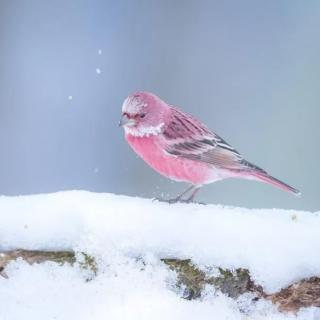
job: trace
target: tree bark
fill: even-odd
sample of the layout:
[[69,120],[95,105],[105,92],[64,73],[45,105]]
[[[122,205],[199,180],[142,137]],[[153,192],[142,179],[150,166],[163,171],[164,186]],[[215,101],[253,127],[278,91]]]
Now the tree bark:
[[[250,292],[254,296],[253,300],[257,300],[263,298],[268,299],[278,306],[279,310],[286,312],[297,312],[300,308],[313,306],[320,307],[320,277],[313,277],[299,281],[273,294],[266,294],[263,290],[263,288],[252,281],[249,270],[240,268],[234,270],[230,270],[219,268],[219,274],[212,276],[208,275],[203,271],[193,265],[191,260],[184,260],[163,258],[162,261],[169,268],[177,273],[177,287],[183,289],[183,298],[190,300],[200,298],[205,285],[211,285],[217,290],[232,298],[236,298],[245,293]],[[12,261],[21,258],[31,264],[51,261],[61,265],[66,264],[74,265],[77,262],[81,268],[91,270],[94,276],[99,271],[97,263],[93,257],[85,253],[80,253],[80,257],[71,251],[48,251],[26,250],[20,249],[0,253],[0,275],[8,279],[8,277],[5,271],[7,265]]]

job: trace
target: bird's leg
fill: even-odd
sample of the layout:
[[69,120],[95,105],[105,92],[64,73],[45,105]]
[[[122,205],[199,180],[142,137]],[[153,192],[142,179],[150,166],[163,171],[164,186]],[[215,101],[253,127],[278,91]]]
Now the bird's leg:
[[182,194],[176,198],[168,201],[170,202],[168,203],[174,203],[178,202],[183,203],[195,203],[205,205],[205,203],[199,202],[194,202],[194,199],[198,191],[200,190],[201,186],[194,186],[193,185],[193,190],[190,196],[186,199],[181,199],[183,195],[185,195],[187,192],[192,190],[191,188],[189,188]]
[[188,197],[185,201],[189,203],[190,202],[194,202],[194,200],[195,196],[200,189],[201,188],[200,186],[196,186],[193,191],[189,198]]
[[182,200],[182,197],[192,190],[196,188],[194,185],[192,185],[190,186],[183,192],[175,198],[167,200],[167,202],[171,204],[179,202],[186,202]]

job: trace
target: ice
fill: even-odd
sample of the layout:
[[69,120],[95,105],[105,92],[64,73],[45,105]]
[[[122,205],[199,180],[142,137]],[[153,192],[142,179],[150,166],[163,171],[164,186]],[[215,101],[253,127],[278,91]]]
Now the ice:
[[10,263],[6,270],[9,279],[0,278],[0,320],[42,319],[213,319],[255,319],[320,319],[319,309],[313,308],[302,309],[297,315],[279,313],[274,305],[262,300],[253,306],[249,297],[242,297],[237,301],[216,292],[209,285],[202,299],[190,301],[181,298],[181,294],[174,287],[176,275],[160,261],[160,257],[191,258],[202,270],[208,266],[218,266],[224,268],[248,268],[254,280],[269,292],[276,291],[298,280],[320,274],[320,213],[300,212],[295,210],[234,208],[215,205],[178,204],[170,205],[145,199],[109,194],[93,193],[82,191],[70,191],[51,194],[13,197],[0,196],[0,249],[5,250],[18,248],[47,250],[60,249],[84,251],[95,257],[98,262],[99,274],[91,281],[86,281],[86,272],[77,266],[59,265],[49,262],[31,266],[21,260]]

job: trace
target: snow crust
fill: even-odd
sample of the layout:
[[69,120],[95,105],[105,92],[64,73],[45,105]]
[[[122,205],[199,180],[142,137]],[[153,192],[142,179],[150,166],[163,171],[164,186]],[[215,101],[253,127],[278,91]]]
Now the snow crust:
[[145,199],[108,194],[99,194],[82,191],[70,191],[51,194],[14,197],[0,197],[0,247],[1,251],[19,248],[44,250],[71,249],[79,252],[84,251],[94,256],[98,262],[99,271],[97,277],[88,282],[86,272],[78,267],[62,266],[49,262],[31,266],[21,260],[10,263],[6,270],[9,279],[0,278],[0,320],[40,319],[233,319],[320,319],[319,309],[311,308],[301,310],[297,315],[280,313],[269,302],[261,301],[252,306],[250,297],[243,296],[236,301],[216,292],[209,285],[202,299],[191,301],[184,300],[173,286],[176,275],[161,262],[160,257],[191,258],[199,267],[216,266],[229,269],[242,267],[250,270],[252,278],[268,292],[273,292],[303,278],[320,274],[320,213],[300,212],[294,210],[266,209],[253,210],[212,205],[180,204],[170,205]]

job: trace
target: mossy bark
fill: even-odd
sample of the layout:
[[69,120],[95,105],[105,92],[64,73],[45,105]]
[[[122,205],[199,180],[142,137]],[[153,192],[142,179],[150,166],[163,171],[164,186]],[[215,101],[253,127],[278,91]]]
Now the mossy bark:
[[250,277],[249,271],[245,269],[239,268],[233,271],[226,269],[218,268],[218,275],[214,276],[209,276],[192,264],[191,260],[167,259],[162,259],[162,261],[178,274],[178,281],[177,285],[185,287],[185,292],[184,297],[188,299],[192,299],[200,297],[203,289],[205,285],[212,285],[218,290],[232,298],[237,298],[242,294],[248,292],[252,292],[256,293],[260,296],[262,296],[263,292],[262,288],[254,284]]
[[[253,293],[255,300],[262,298],[268,299],[278,306],[280,310],[297,312],[300,308],[313,306],[320,307],[320,277],[313,277],[308,279],[304,279],[287,287],[276,293],[267,295],[263,290],[261,286],[255,284],[251,279],[249,270],[240,268],[233,270],[218,268],[218,272],[214,275],[208,275],[203,271],[198,268],[189,259],[183,260],[162,258],[162,262],[177,273],[177,287],[183,290],[183,297],[186,299],[196,299],[200,297],[206,285],[211,285],[216,289],[232,298],[236,298],[243,294],[248,292]],[[93,257],[83,252],[79,254],[69,251],[47,251],[25,250],[14,250],[0,253],[0,275],[7,277],[5,270],[7,264],[16,259],[21,258],[31,264],[51,261],[60,265],[67,264],[74,265],[76,262],[83,269],[92,271],[94,277],[98,271],[98,264]]]
[[19,249],[17,250],[1,252],[0,255],[0,273],[3,277],[7,278],[5,271],[5,266],[12,261],[19,259],[19,258],[24,260],[30,264],[39,263],[49,261],[54,262],[60,265],[68,264],[73,265],[77,262],[82,269],[91,270],[95,276],[98,270],[97,264],[94,258],[86,253],[82,252],[78,256],[72,251],[55,251],[33,250],[27,250]]

